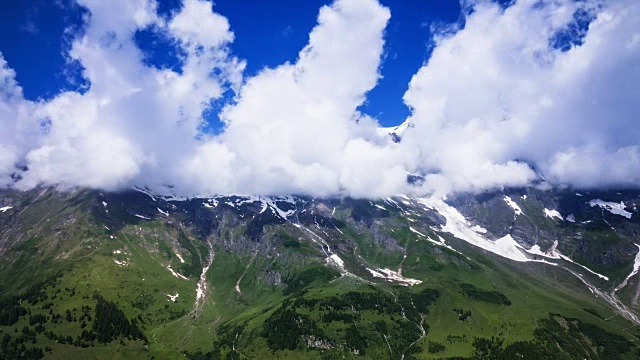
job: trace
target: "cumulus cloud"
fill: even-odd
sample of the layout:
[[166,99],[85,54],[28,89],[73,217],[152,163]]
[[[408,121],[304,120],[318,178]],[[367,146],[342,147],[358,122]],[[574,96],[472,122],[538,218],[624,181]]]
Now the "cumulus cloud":
[[19,158],[19,145],[20,139],[16,137],[19,133],[20,114],[24,105],[22,90],[15,80],[15,72],[9,66],[0,52],[0,121],[0,152],[0,186],[9,186],[12,182],[11,175]]
[[[421,150],[420,165],[428,172],[426,186],[434,188],[436,182],[444,191],[480,189],[505,185],[527,185],[536,175],[528,164],[533,164],[554,183],[582,187],[605,186],[637,186],[640,182],[638,142],[640,107],[636,98],[640,87],[640,44],[637,31],[640,27],[640,5],[633,1],[594,2],[520,0],[506,9],[486,0],[472,3],[473,11],[466,19],[465,28],[452,35],[444,34],[436,40],[436,46],[432,56],[413,78],[404,98],[413,111],[410,121],[416,124],[415,131],[408,134],[404,145]],[[584,17],[596,17],[582,35],[576,30]],[[568,31],[573,31],[573,38],[583,35],[582,43],[567,44]]]
[[[66,91],[47,101],[26,101],[13,71],[0,55],[0,185],[26,189],[42,184],[66,187],[84,186],[112,190],[136,185],[179,194],[298,194],[376,197],[402,193],[445,193],[527,185],[537,178],[534,166],[554,184],[583,187],[640,185],[639,115],[640,69],[640,5],[631,0],[595,1],[553,0],[520,0],[505,9],[490,1],[468,1],[464,27],[436,35],[433,54],[412,79],[403,99],[413,112],[407,120],[415,125],[406,131],[401,142],[395,144],[375,120],[357,110],[380,77],[380,64],[384,48],[384,31],[392,13],[376,0],[339,0],[319,10],[318,21],[295,62],[265,69],[251,78],[243,77],[244,61],[233,56],[228,45],[234,40],[233,27],[209,0],[184,0],[181,7],[168,18],[160,17],[154,0],[117,1],[77,0],[88,12],[86,28],[73,42],[67,57],[83,66],[83,75],[91,85],[85,92]],[[143,52],[133,40],[139,30],[154,31],[180,49],[180,71],[146,65]],[[225,129],[218,135],[205,133],[203,114],[229,90],[236,96],[219,114]],[[406,184],[407,172],[426,176],[418,187]]]
[[[225,19],[212,12],[212,3],[192,0],[185,2],[180,12],[167,22],[157,16],[155,2],[150,0],[122,1],[107,5],[104,1],[83,0],[79,3],[88,9],[90,15],[85,33],[74,41],[67,56],[84,66],[83,75],[90,83],[90,89],[84,93],[72,91],[65,92],[46,102],[30,103],[32,114],[23,127],[37,130],[38,122],[45,121],[51,124],[45,133],[35,131],[21,149],[22,161],[29,169],[18,174],[23,178],[14,185],[19,188],[29,188],[43,183],[59,185],[64,187],[81,186],[110,189],[116,189],[154,179],[170,180],[175,174],[171,173],[171,166],[191,155],[197,147],[195,139],[199,134],[202,123],[202,114],[213,100],[220,98],[227,87],[239,84],[244,63],[230,56],[227,47],[233,36]],[[144,55],[134,42],[135,32],[144,29],[152,29],[172,40],[186,51],[181,72],[168,69],[158,69],[143,64]],[[196,37],[189,26],[198,26],[215,32]],[[190,24],[184,17],[194,15],[198,17]],[[6,117],[6,123],[16,122],[16,118]]]
[[[375,131],[358,133],[359,122],[365,123],[372,121],[356,112],[356,108],[365,101],[365,93],[374,87],[379,77],[378,69],[383,47],[382,33],[390,16],[389,10],[370,0],[342,0],[321,9],[318,18],[318,24],[311,32],[308,45],[301,51],[296,64],[285,64],[273,69],[268,69],[248,80],[241,90],[236,103],[225,108],[220,116],[228,126],[218,140],[232,151],[236,161],[244,171],[240,176],[232,174],[237,191],[247,190],[260,193],[279,192],[311,192],[321,195],[337,194],[343,191],[358,196],[385,194],[403,184],[406,175],[402,167],[396,167],[402,156],[390,148],[381,148],[369,139],[375,138]],[[371,172],[371,167],[381,170]]]
[[170,31],[193,51],[199,46],[210,48],[218,47],[233,40],[233,34],[230,30],[229,24],[226,18],[218,14],[211,11],[211,4],[205,1],[193,0],[185,0],[182,11],[175,16],[170,22],[169,27]]

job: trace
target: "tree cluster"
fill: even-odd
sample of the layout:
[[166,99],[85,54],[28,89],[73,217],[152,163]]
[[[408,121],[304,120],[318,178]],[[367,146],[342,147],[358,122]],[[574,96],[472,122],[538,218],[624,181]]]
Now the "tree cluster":
[[462,291],[464,295],[470,299],[483,302],[491,303],[499,305],[503,305],[510,306],[511,302],[506,295],[496,291],[491,291],[483,290],[471,284],[461,284]]
[[470,310],[466,310],[461,308],[454,308],[453,311],[454,311],[458,314],[458,318],[460,321],[464,321],[471,317],[472,313]]
[[108,301],[97,294],[93,297],[97,301],[95,311],[95,315],[92,329],[97,335],[97,340],[102,343],[108,343],[119,337],[126,337],[132,340],[147,340],[145,336],[138,327],[135,319],[129,320],[125,315],[123,311],[119,309],[117,305],[111,301]]

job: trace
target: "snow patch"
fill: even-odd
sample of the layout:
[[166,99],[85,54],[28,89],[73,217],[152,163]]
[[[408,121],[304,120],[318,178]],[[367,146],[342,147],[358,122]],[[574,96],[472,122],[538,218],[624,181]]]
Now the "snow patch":
[[166,216],[169,216],[169,213],[164,211],[159,208],[157,208],[158,212]]
[[183,258],[180,254],[176,252],[175,254],[179,259],[181,263],[185,263],[184,259]]
[[561,214],[556,210],[550,210],[546,208],[544,210],[545,217],[552,218],[550,219],[556,218],[560,220],[564,220]]
[[128,264],[128,262],[126,261],[119,261],[115,259],[114,258],[114,262],[118,265],[122,267],[123,266],[127,266]]
[[541,256],[552,259],[561,259],[574,264],[581,267],[589,272],[594,275],[598,276],[598,277],[608,281],[609,278],[592,270],[585,266],[581,264],[577,263],[570,258],[564,255],[557,250],[558,242],[559,241],[555,240],[551,248],[546,252],[542,252],[539,246],[535,245],[530,249],[525,251],[531,254]]
[[472,230],[468,221],[454,208],[447,204],[442,200],[422,198],[418,201],[427,208],[432,208],[446,218],[446,225],[442,226],[441,231],[451,233],[452,235],[473,245],[494,253],[500,256],[519,262],[541,262],[556,266],[558,264],[541,259],[532,259],[528,256],[543,254],[548,258],[557,259],[558,257],[581,267],[593,274],[607,281],[608,277],[595,272],[583,265],[577,263],[556,251],[557,241],[547,254],[542,253],[539,248],[532,248],[532,250],[526,250],[520,245],[509,235],[506,236],[493,242]]
[[141,215],[137,214],[135,214],[133,215],[139,218],[147,220],[151,220],[151,218]]
[[265,212],[267,210],[268,206],[266,202],[262,202],[262,206],[260,211],[259,214],[261,214]]
[[626,217],[627,219],[631,219],[632,213],[625,210],[626,206],[625,206],[624,202],[617,203],[613,202],[607,202],[600,199],[594,199],[589,202],[590,207],[600,206],[599,207],[608,211],[614,214]]
[[574,264],[579,266],[583,268],[594,275],[598,276],[598,277],[608,281],[609,279],[608,277],[598,273],[581,264],[577,263],[568,257],[564,255],[560,255],[562,259],[563,259]]
[[384,200],[391,205],[396,207],[402,210],[402,208],[396,201],[389,197]]
[[[293,197],[280,197],[276,198],[257,196],[244,196],[239,199],[235,200],[235,204],[230,201],[224,203],[235,208],[244,204],[259,202],[261,203],[261,209],[258,214],[261,214],[270,209],[273,214],[282,218],[288,221],[288,217],[295,213],[295,210],[291,210],[285,211],[279,208],[276,202],[286,202],[295,205],[295,201]],[[205,203],[205,206],[210,207],[214,207],[215,205],[211,206],[207,206]]]
[[363,280],[359,277],[348,271],[344,266],[344,261],[336,254],[332,251],[330,245],[320,236],[311,230],[297,223],[290,223],[297,228],[304,230],[310,234],[310,239],[315,243],[319,245],[322,251],[326,257],[325,260],[328,265],[333,265],[337,267],[342,276],[347,276],[358,279]]
[[509,235],[495,241],[492,241],[472,230],[471,225],[466,219],[458,210],[447,204],[442,199],[432,198],[421,198],[417,201],[427,208],[433,209],[446,218],[446,224],[439,229],[433,228],[437,230],[450,233],[455,237],[465,241],[473,245],[508,259],[519,262],[538,262],[545,263],[556,266],[557,264],[541,259],[534,259],[530,258],[530,254]]
[[409,227],[410,231],[418,235],[423,237],[427,237],[427,236],[418,231],[412,227]]
[[260,197],[258,196],[242,196],[235,200],[235,204],[238,206],[242,206],[241,205],[250,203],[259,202],[260,201]]
[[169,264],[166,268],[171,272],[174,277],[186,280],[189,280],[185,276],[176,272],[172,269],[170,265]]
[[640,245],[636,244],[635,244],[638,248],[639,250],[634,260],[634,263],[632,271],[624,280],[619,286],[615,288],[614,293],[618,291],[626,286],[631,277],[635,276],[640,270]]
[[375,269],[365,268],[370,272],[373,277],[385,279],[387,281],[392,282],[396,282],[403,286],[410,286],[417,285],[423,282],[420,280],[403,277],[399,272],[391,270],[386,268],[382,269],[378,268],[379,269]]
[[175,295],[166,294],[167,298],[168,296],[168,301],[174,302],[175,303],[179,295],[177,292]]
[[[494,244],[504,253],[515,258],[523,257],[523,247],[516,242],[510,234],[507,235],[499,239],[494,241]],[[526,256],[524,261],[530,260]]]
[[476,225],[471,228],[474,232],[481,234],[486,234],[488,230],[478,225]]
[[511,242],[508,238],[503,238],[495,242],[491,241],[472,229],[469,223],[460,212],[440,199],[434,199],[422,198],[417,201],[428,208],[433,208],[446,219],[446,224],[439,230],[450,233],[454,236],[473,245],[501,256],[518,262],[535,261],[528,258],[523,251],[518,248],[512,248],[515,241]]
[[7,206],[0,208],[0,211],[3,212],[3,213],[12,208],[13,207]]
[[407,129],[411,127],[414,127],[415,125],[409,121],[404,121],[401,125],[393,127],[389,127],[379,128],[377,130],[379,136],[390,136],[388,135],[394,136],[394,135],[398,137],[398,138],[402,138],[402,136]]
[[591,273],[607,281],[610,279],[608,277],[598,273],[581,264],[577,263],[570,258],[562,254],[560,254],[556,249],[555,253],[559,255],[563,260],[570,262],[576,265],[581,267]]
[[382,210],[387,211],[387,209],[382,206],[378,204],[373,205],[377,208],[381,209]]
[[339,268],[344,270],[344,261],[336,254],[332,254],[327,258],[327,262],[332,263],[339,267]]
[[134,187],[134,191],[135,190],[144,194],[148,195],[153,201],[157,201],[155,197],[149,192],[138,187]]
[[426,240],[438,246],[441,246],[450,250],[460,255],[465,257],[470,260],[470,259],[446,243],[445,239],[438,235],[439,241],[437,241],[429,237],[426,238]]
[[200,279],[197,284],[196,294],[196,298],[195,303],[197,304],[202,300],[204,300],[207,286],[206,283],[206,273],[210,267],[210,263],[209,265],[203,268]]
[[504,200],[515,212],[516,216],[522,214],[522,210],[521,209],[509,196],[505,196],[504,199]]
[[[263,207],[265,203],[282,218],[285,220],[288,220],[288,217],[295,213],[295,210],[292,210],[284,211],[279,208],[274,200],[270,198],[260,198],[260,199],[263,203]],[[296,204],[295,203],[291,197],[287,197],[283,199],[277,199],[280,201],[284,201],[288,202],[292,204]]]
[[560,259],[561,255],[556,249],[558,245],[558,241],[556,240],[550,249],[546,252],[542,252],[540,246],[536,244],[536,245],[532,246],[531,249],[527,250],[528,253],[553,259]]
[[180,202],[189,200],[189,198],[188,197],[172,195],[167,195],[169,196],[162,196],[162,200],[163,199],[169,202]]
[[576,221],[574,214],[571,214],[567,216],[566,220],[570,222],[575,223]]
[[214,259],[214,255],[213,246],[210,240],[207,240],[207,243],[209,252],[207,260],[206,266],[203,267],[201,274],[198,280],[196,286],[196,298],[194,302],[193,309],[192,313],[194,318],[199,316],[202,313],[208,288],[207,279],[206,274],[210,268],[212,264]]
[[218,206],[219,202],[217,199],[218,198],[211,198],[206,201],[208,202],[203,203],[205,207],[210,208],[214,208]]

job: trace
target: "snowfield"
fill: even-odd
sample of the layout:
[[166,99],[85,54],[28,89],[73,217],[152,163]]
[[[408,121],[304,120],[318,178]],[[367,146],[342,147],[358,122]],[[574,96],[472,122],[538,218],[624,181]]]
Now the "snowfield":
[[631,219],[632,213],[625,210],[626,206],[625,206],[624,202],[617,203],[613,202],[607,202],[600,199],[594,199],[589,202],[589,206],[593,207],[597,206],[601,208],[610,212],[610,213],[626,217],[627,219]]

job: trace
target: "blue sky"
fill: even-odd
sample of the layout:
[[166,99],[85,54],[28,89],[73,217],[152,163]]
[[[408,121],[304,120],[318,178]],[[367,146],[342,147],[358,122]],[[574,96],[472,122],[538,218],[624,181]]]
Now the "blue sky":
[[[81,89],[86,85],[79,73],[79,64],[67,64],[62,52],[68,49],[73,38],[71,34],[65,34],[65,29],[73,27],[72,35],[82,28],[82,9],[71,0],[22,0],[5,3],[0,14],[0,50],[9,64],[17,73],[17,78],[27,99],[51,98],[63,90]],[[374,89],[368,94],[366,103],[359,110],[376,118],[385,126],[398,125],[408,117],[410,111],[403,102],[402,97],[412,76],[429,57],[432,46],[431,25],[452,24],[460,19],[460,6],[457,0],[385,0],[381,3],[390,9],[392,16],[385,33],[385,49],[381,65],[382,78]],[[275,67],[287,61],[295,62],[299,52],[308,42],[309,33],[316,23],[319,8],[331,2],[326,0],[217,0],[214,7],[217,12],[228,18],[236,38],[230,46],[235,55],[247,61],[246,76],[253,76],[265,67]],[[138,44],[148,55],[148,62],[157,66],[176,66],[175,48],[167,41],[143,32],[137,38]],[[168,17],[180,7],[180,0],[159,0],[159,12]],[[227,96],[215,103],[213,114],[229,100]],[[215,116],[210,116],[210,120],[215,122]]]

